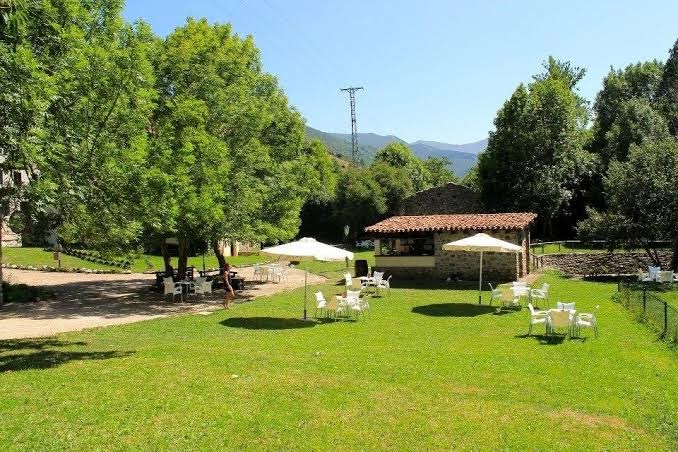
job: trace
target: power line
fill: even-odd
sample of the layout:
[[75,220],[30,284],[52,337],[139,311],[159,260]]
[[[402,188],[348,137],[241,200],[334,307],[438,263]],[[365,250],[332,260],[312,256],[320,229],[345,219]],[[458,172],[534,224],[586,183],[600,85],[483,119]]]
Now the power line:
[[350,87],[341,89],[341,91],[345,91],[349,93],[350,101],[351,119],[352,141],[352,159],[354,164],[356,165],[360,164],[360,157],[358,148],[357,129],[357,125],[355,107],[355,92],[359,90],[363,90],[363,87]]

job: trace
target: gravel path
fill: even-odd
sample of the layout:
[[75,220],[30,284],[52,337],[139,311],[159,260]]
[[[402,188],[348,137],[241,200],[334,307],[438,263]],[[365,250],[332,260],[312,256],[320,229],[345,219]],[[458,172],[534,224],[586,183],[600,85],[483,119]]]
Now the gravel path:
[[[221,289],[211,296],[203,297],[190,295],[186,303],[171,303],[159,293],[149,290],[155,279],[155,275],[137,274],[122,274],[116,275],[98,274],[58,273],[3,269],[4,280],[10,283],[44,287],[48,292],[54,293],[54,297],[34,303],[7,303],[0,312],[0,339],[11,339],[50,336],[62,332],[134,322],[183,313],[207,312],[220,309],[224,294]],[[237,292],[236,302],[242,302],[261,296],[265,296],[304,286],[304,271],[292,269],[288,271],[289,281],[280,283],[248,283],[246,290]],[[253,281],[253,268],[234,269],[248,281]],[[325,279],[316,275],[308,274],[308,284],[322,283]]]

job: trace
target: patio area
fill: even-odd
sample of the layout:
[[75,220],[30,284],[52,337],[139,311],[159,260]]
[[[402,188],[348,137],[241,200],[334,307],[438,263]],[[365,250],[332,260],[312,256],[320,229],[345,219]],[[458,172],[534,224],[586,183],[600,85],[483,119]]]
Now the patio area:
[[[122,274],[110,275],[98,274],[52,273],[4,269],[5,280],[15,284],[24,284],[43,287],[48,292],[53,293],[53,297],[34,303],[13,303],[5,305],[0,312],[0,339],[11,339],[49,336],[58,333],[96,327],[130,323],[183,313],[201,313],[222,309],[223,291],[219,290],[208,296],[190,294],[185,297],[185,302],[170,302],[171,298],[150,290],[155,280],[155,274]],[[274,283],[255,282],[253,267],[237,268],[238,274],[246,279],[245,289],[236,292],[235,304],[248,301],[258,297],[267,296],[304,286],[304,271],[289,268],[286,280]],[[324,277],[308,274],[309,284],[318,284],[325,281]]]

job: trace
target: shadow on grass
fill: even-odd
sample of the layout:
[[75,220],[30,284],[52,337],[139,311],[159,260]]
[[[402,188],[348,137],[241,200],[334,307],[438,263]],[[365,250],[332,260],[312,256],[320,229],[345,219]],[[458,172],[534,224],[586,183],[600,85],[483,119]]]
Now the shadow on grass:
[[[39,370],[53,368],[72,361],[95,360],[102,360],[120,358],[128,356],[135,352],[103,351],[86,351],[62,350],[68,347],[81,347],[88,344],[84,342],[71,342],[52,339],[21,339],[0,341],[0,372],[28,370]],[[18,353],[4,354],[9,351]]]
[[314,327],[317,323],[313,319],[304,320],[296,318],[253,317],[236,317],[232,318],[228,318],[218,323],[224,326],[234,328],[238,328],[256,330],[274,330],[297,329]]
[[496,307],[466,303],[442,303],[440,304],[434,304],[419,306],[412,308],[413,313],[437,317],[473,317],[497,312],[496,311]]
[[562,334],[548,335],[544,334],[538,335],[532,334],[530,335],[526,334],[521,335],[516,335],[515,338],[524,339],[532,339],[538,341],[542,345],[557,345],[562,344],[567,337],[567,335]]

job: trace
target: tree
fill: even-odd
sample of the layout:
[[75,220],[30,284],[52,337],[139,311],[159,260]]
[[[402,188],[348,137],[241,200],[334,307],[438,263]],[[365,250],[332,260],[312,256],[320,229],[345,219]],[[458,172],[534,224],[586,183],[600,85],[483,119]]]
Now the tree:
[[488,148],[479,156],[478,177],[483,203],[491,210],[500,211],[528,210],[536,212],[539,216],[545,235],[552,235],[552,220],[566,207],[573,195],[573,188],[579,184],[580,179],[591,172],[594,161],[593,157],[583,149],[588,118],[586,103],[575,91],[576,84],[583,75],[583,70],[571,68],[570,63],[562,63],[551,58],[544,64],[545,72],[534,77],[534,81],[527,86],[521,84],[499,111],[494,122],[495,130],[490,133]]
[[421,190],[427,186],[425,167],[422,162],[411,150],[407,145],[401,142],[392,142],[380,149],[376,154],[374,163],[383,162],[394,168],[400,168],[406,171],[412,182],[415,191]]
[[350,235],[355,238],[362,232],[365,227],[375,222],[379,217],[387,211],[387,205],[381,188],[371,175],[368,169],[362,168],[349,167],[340,176],[337,189],[337,197],[335,207],[335,216],[337,224],[350,226]]
[[392,214],[397,214],[403,200],[413,195],[415,191],[413,182],[411,176],[406,168],[392,166],[383,161],[376,160],[370,168],[370,175],[379,186],[383,195],[386,205],[386,211]]
[[657,98],[662,112],[667,120],[670,132],[673,136],[678,136],[678,40],[676,40],[670,52],[669,57],[665,65],[661,76],[661,80],[657,89]]
[[436,157],[430,156],[425,160],[423,160],[423,164],[425,177],[425,186],[439,186],[451,182],[459,182],[459,178],[454,173],[451,169],[451,161],[446,157]]
[[658,60],[630,65],[622,70],[611,69],[603,81],[603,87],[596,97],[593,110],[595,114],[590,150],[601,155],[603,166],[602,171],[605,172],[610,161],[614,158],[625,159],[631,143],[640,144],[647,136],[651,137],[661,135],[661,122],[654,110],[657,89],[661,80],[664,65]]
[[589,218],[579,223],[578,230],[580,237],[586,240],[601,239],[607,240],[611,248],[620,245],[643,247],[655,265],[659,265],[659,257],[654,243],[659,240],[672,240],[673,250],[671,264],[673,270],[678,270],[678,192],[675,187],[678,176],[678,140],[673,137],[659,141],[649,142],[639,145],[632,145],[629,153],[628,160],[623,162],[613,161],[604,180],[605,191],[607,196],[608,209],[605,213],[590,208]]
[[154,190],[150,191],[147,206],[156,212],[148,217],[159,220],[145,226],[159,236],[176,236],[179,240],[179,273],[185,270],[190,240],[210,241],[223,267],[225,261],[217,244],[219,240],[279,241],[292,238],[298,231],[300,209],[306,199],[319,192],[327,162],[319,160],[321,155],[314,147],[302,149],[304,126],[300,114],[291,107],[274,77],[262,71],[258,51],[251,37],[241,38],[232,33],[231,25],[210,24],[205,20],[189,19],[183,27],[179,27],[166,38],[157,54],[157,88],[160,98],[153,120],[153,143],[149,173],[161,175],[158,181],[149,181]]
[[620,103],[615,118],[605,136],[605,147],[599,151],[606,167],[612,160],[625,161],[631,145],[640,145],[645,142],[659,140],[669,136],[667,123],[663,116],[653,108],[651,103],[647,100],[642,98],[632,98]]
[[2,169],[26,171],[30,183],[2,195],[5,201],[28,200],[35,215],[48,211],[60,226],[59,232],[62,237],[74,241],[86,240],[100,248],[126,248],[137,238],[140,230],[134,204],[128,201],[138,193],[135,189],[145,155],[147,117],[153,103],[153,75],[149,61],[150,31],[144,24],[128,25],[121,20],[121,0],[82,2],[74,0],[11,1],[13,9],[0,22],[0,147],[5,155]]

